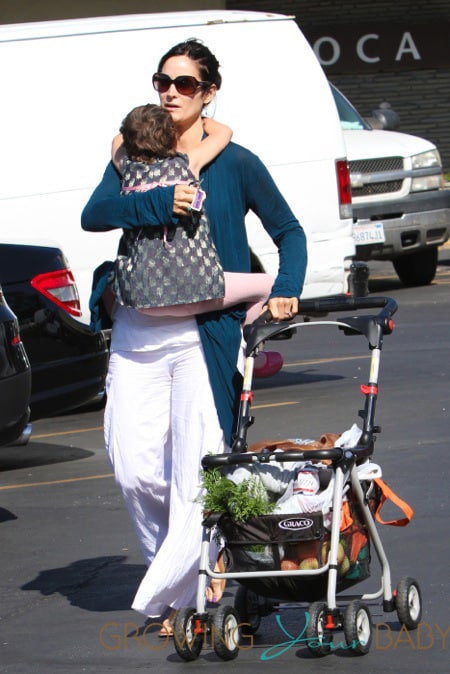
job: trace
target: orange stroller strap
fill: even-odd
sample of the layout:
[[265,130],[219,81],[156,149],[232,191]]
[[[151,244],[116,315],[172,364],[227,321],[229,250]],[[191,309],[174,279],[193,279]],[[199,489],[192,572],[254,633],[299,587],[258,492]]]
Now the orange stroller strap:
[[[406,526],[411,520],[414,513],[412,508],[395,494],[381,478],[377,478],[373,481],[380,487],[382,493],[380,503],[377,508],[375,513],[375,517],[378,522],[385,525],[400,526]],[[380,515],[381,508],[387,499],[391,500],[404,513],[405,517],[397,520],[384,521]]]
[[368,544],[368,537],[363,531],[355,530],[352,534],[350,556],[350,560],[354,562],[358,559],[358,556],[363,547]]
[[342,504],[342,510],[340,527],[340,531],[343,531],[350,527],[353,522],[353,519],[351,515],[350,507],[347,501]]

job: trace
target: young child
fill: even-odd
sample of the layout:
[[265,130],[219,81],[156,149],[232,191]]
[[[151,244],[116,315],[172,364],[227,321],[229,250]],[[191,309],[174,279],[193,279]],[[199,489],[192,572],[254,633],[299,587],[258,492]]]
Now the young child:
[[[122,176],[122,194],[126,195],[133,191],[142,191],[184,182],[188,184],[198,181],[200,170],[220,153],[231,139],[232,131],[226,126],[209,118],[204,118],[203,123],[206,136],[190,153],[189,157],[175,152],[176,134],[171,115],[158,105],[148,104],[133,109],[125,118],[120,129],[120,134],[114,138],[112,146],[112,160]],[[252,274],[224,272],[225,293],[223,298],[177,305],[147,308],[133,307],[151,316],[188,316],[226,308],[241,303],[248,303],[246,322],[251,323],[258,317],[273,285],[273,278],[266,274]],[[175,162],[177,162],[177,171],[180,175],[180,162],[186,164],[181,169],[181,178],[174,180]],[[200,191],[200,200],[207,196]]]
[[[176,131],[170,114],[159,105],[147,104],[133,108],[123,121],[119,133],[114,139],[112,145],[112,161],[122,176],[122,194],[158,188],[183,182],[191,184],[199,179],[201,169],[216,157],[230,142],[232,135],[230,128],[210,118],[203,118],[203,125],[206,136],[187,156],[176,152]],[[259,316],[272,288],[273,278],[267,274],[224,272],[225,289],[224,298],[169,306],[153,307],[133,307],[151,316],[189,316],[222,309],[241,303],[247,303],[246,323],[251,323]],[[276,352],[261,352],[256,361],[254,373],[257,377],[271,376],[280,370],[283,363],[281,355]],[[175,161],[180,174],[180,162],[185,164],[181,170],[182,179],[174,179]],[[202,202],[206,195],[200,189],[199,195]]]

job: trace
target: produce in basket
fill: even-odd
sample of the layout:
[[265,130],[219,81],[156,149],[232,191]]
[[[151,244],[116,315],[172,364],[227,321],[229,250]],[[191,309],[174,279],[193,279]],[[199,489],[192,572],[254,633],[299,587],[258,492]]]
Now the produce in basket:
[[251,517],[271,514],[275,507],[276,503],[270,501],[267,492],[258,478],[252,476],[237,484],[222,474],[218,468],[201,471],[201,485],[203,492],[198,500],[202,505],[205,513],[227,513],[237,522],[246,520]]

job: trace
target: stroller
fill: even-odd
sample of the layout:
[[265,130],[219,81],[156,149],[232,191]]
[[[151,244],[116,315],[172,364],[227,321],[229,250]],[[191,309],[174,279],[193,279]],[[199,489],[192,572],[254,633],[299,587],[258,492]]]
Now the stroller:
[[[420,622],[422,606],[420,587],[414,578],[403,577],[393,592],[389,564],[375,523],[388,489],[381,479],[381,469],[371,461],[376,435],[381,429],[375,425],[375,411],[378,393],[378,377],[383,337],[393,331],[392,315],[397,311],[397,303],[391,298],[341,296],[301,302],[297,318],[290,322],[273,322],[265,315],[246,328],[246,361],[239,411],[232,449],[228,454],[203,456],[203,472],[233,476],[234,470],[258,476],[285,474],[288,466],[310,484],[313,479],[317,494],[328,495],[317,511],[272,513],[238,519],[228,512],[205,512],[197,592],[197,606],[179,610],[174,623],[175,648],[181,658],[189,662],[198,658],[208,633],[217,656],[224,660],[231,660],[238,656],[242,634],[255,634],[262,618],[277,610],[282,602],[308,604],[305,631],[307,649],[320,658],[332,652],[334,633],[343,629],[346,645],[354,655],[363,655],[369,652],[372,638],[372,619],[367,602],[382,599],[383,612],[396,612],[400,623],[408,629],[415,629]],[[367,339],[371,356],[368,384],[360,387],[365,399],[364,409],[359,411],[363,426],[355,441],[340,446],[339,441],[323,446],[293,441],[288,448],[275,442],[256,450],[248,449],[247,432],[253,421],[250,411],[254,360],[264,342],[287,331],[294,332],[312,326],[335,326],[346,335],[362,335]],[[219,605],[211,619],[206,608],[205,594],[208,578],[234,579],[238,584],[233,606]],[[371,547],[375,550],[381,569],[380,587],[376,592],[360,596],[340,594],[370,576]],[[220,536],[223,546],[224,572],[213,570],[209,562],[210,546],[214,536]],[[387,524],[407,524],[413,511],[394,495],[393,499],[405,512],[407,518]],[[353,315],[324,320],[329,314],[351,310]]]

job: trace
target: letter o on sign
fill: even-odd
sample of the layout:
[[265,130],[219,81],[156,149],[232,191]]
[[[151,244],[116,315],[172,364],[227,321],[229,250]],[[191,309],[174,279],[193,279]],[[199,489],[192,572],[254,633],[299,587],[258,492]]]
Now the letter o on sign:
[[[325,66],[334,65],[339,59],[341,53],[341,49],[339,43],[335,39],[330,36],[324,36],[315,41],[313,45],[313,49],[320,63]],[[322,55],[324,45],[327,53],[331,48],[331,56],[326,58],[325,59]]]

